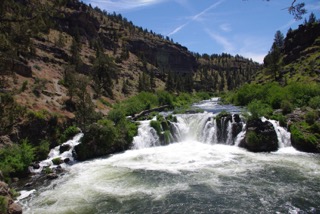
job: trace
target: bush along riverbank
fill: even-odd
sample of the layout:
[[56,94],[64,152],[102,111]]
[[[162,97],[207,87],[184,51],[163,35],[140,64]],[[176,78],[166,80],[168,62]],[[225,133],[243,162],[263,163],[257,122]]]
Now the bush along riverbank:
[[[278,120],[282,126],[287,128],[291,134],[291,142],[293,147],[300,151],[314,153],[320,153],[320,84],[316,83],[307,84],[294,82],[285,86],[281,86],[275,82],[263,84],[247,84],[235,92],[229,93],[224,96],[225,101],[237,105],[246,106],[250,114],[247,115],[249,123],[263,116],[267,118]],[[257,139],[257,133],[250,132],[250,137],[247,136],[248,140]]]

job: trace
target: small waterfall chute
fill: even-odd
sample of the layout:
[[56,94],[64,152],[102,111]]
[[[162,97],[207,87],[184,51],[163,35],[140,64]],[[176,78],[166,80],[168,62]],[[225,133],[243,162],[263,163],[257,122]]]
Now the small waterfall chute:
[[273,126],[275,130],[277,135],[278,143],[279,148],[287,147],[291,146],[291,136],[290,132],[287,131],[284,127],[280,126],[279,122],[275,120],[267,119],[264,117],[263,117],[260,119],[264,122],[265,121],[269,121]]
[[[29,170],[32,173],[41,173],[44,168],[48,167],[52,169],[52,168],[56,168],[58,166],[53,163],[55,159],[59,159],[64,163],[59,164],[62,168],[66,167],[66,162],[70,162],[74,161],[73,152],[74,147],[79,144],[82,137],[83,137],[83,133],[80,133],[76,135],[71,139],[64,143],[59,146],[54,147],[56,148],[51,149],[46,160],[39,162],[39,167],[36,169],[30,165]],[[60,147],[66,147],[69,148],[62,152],[60,152]]]
[[[156,130],[150,126],[150,121],[152,120],[148,120],[144,121],[140,121],[140,124],[138,130],[138,135],[134,137],[133,142],[133,149],[139,149],[151,147],[160,145],[159,141],[159,137],[157,134]],[[153,121],[155,119],[154,117]]]

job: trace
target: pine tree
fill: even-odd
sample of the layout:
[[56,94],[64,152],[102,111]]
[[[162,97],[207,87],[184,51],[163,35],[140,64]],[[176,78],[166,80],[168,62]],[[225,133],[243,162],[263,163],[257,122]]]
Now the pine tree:
[[278,30],[275,35],[274,40],[274,44],[280,49],[282,49],[284,46],[284,36],[281,32],[281,31]]

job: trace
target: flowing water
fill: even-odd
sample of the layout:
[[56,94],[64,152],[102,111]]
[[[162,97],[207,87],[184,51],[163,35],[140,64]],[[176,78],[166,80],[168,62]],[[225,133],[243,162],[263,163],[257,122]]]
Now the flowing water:
[[[134,140],[134,145],[132,149],[120,154],[75,164],[67,168],[68,172],[63,176],[46,187],[41,187],[32,193],[31,197],[21,200],[24,205],[24,213],[52,213],[56,214],[63,213],[155,213],[320,213],[320,156],[299,152],[290,146],[290,136],[286,131],[279,128],[274,120],[272,121],[277,130],[280,148],[277,152],[267,153],[251,153],[236,146],[239,140],[244,134],[243,130],[234,139],[227,130],[225,136],[227,142],[220,142],[217,136],[218,130],[212,116],[224,109],[234,112],[238,112],[237,107],[218,105],[217,100],[213,99],[194,105],[206,109],[205,113],[182,115],[177,115],[178,122],[173,124],[175,131],[174,137],[178,141],[165,146],[159,146],[159,140],[147,121],[142,122],[139,128],[139,134]],[[233,121],[229,121],[225,129],[229,130]]]

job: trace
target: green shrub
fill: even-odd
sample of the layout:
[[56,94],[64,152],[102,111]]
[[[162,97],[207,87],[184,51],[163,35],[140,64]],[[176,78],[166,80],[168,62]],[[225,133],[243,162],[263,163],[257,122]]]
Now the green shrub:
[[125,113],[122,109],[118,108],[115,108],[113,109],[109,112],[107,117],[116,124],[118,124],[120,121],[125,120]]
[[320,96],[316,96],[312,98],[311,98],[309,102],[309,106],[313,108],[314,109],[319,109],[320,107]]
[[61,164],[62,161],[60,157],[59,157],[52,159],[52,163],[55,165],[57,165]]
[[166,105],[173,106],[173,97],[169,92],[165,91],[157,91],[156,94],[158,98],[159,105]]
[[72,138],[77,134],[80,132],[79,128],[78,128],[75,126],[69,126],[62,134],[60,137],[59,142],[59,144],[61,144],[67,141]]
[[45,160],[47,157],[49,153],[50,149],[50,142],[47,140],[42,140],[39,145],[35,149],[37,160]]
[[0,196],[0,213],[4,213],[3,214],[7,213],[8,207],[8,202],[9,202],[7,197],[3,196]]
[[45,167],[43,171],[44,171],[45,174],[49,174],[53,172],[53,170],[49,167]]
[[292,112],[293,110],[293,106],[290,101],[286,100],[283,100],[281,103],[281,108],[283,112],[283,114],[288,114]]
[[150,122],[150,126],[155,129],[159,137],[161,135],[162,131],[161,123],[159,121],[153,120],[151,121]]
[[310,125],[314,124],[318,117],[317,113],[314,111],[310,111],[305,114],[305,118],[306,122]]
[[169,130],[165,130],[167,131],[164,131],[163,136],[164,134],[164,144],[167,145],[171,142],[171,132]]
[[290,128],[291,135],[292,141],[302,145],[305,144],[309,144],[316,145],[318,142],[318,140],[316,136],[312,134],[308,133],[302,134],[304,133],[299,130],[301,129],[297,127],[299,126],[292,125]]
[[253,131],[248,131],[248,133],[246,135],[246,139],[248,144],[251,145],[259,144],[261,140],[257,134]]
[[47,118],[51,115],[50,114],[48,111],[44,110],[41,110],[39,111],[29,111],[27,115],[30,120],[44,120],[49,119]]
[[315,133],[320,134],[320,122],[315,122],[310,128],[313,133]]
[[27,140],[22,140],[21,144],[19,145],[16,144],[12,146],[10,146],[0,149],[0,167],[2,171],[4,176],[7,178],[10,176],[24,176],[26,172],[28,167],[32,162],[34,159],[34,148],[32,148],[31,144],[30,146]]
[[248,109],[251,114],[250,118],[248,119],[257,119],[263,116],[265,116],[267,117],[272,114],[273,110],[270,106],[271,105],[266,104],[261,101],[256,101],[256,100],[248,104]]
[[285,127],[287,127],[287,118],[282,114],[275,114],[271,116],[271,119],[279,121],[280,126]]

